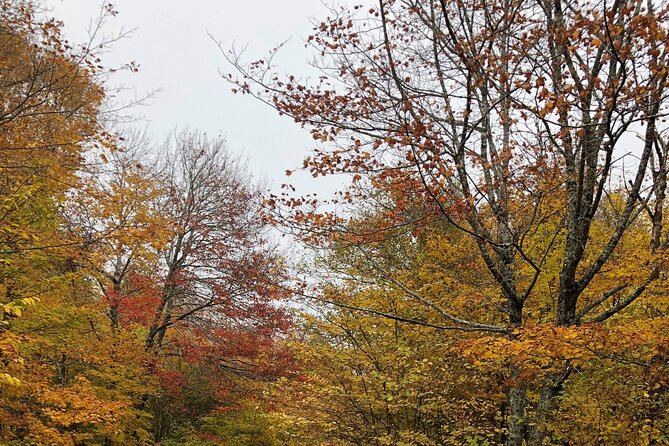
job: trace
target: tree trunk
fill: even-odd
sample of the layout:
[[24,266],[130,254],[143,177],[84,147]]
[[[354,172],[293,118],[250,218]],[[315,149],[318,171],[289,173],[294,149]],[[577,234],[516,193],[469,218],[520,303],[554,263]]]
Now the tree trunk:
[[519,380],[520,370],[518,366],[514,364],[510,368],[510,378],[513,383],[508,392],[509,418],[507,423],[508,429],[507,446],[522,446],[526,430],[526,414],[525,410],[526,404],[526,384]]
[[563,372],[550,374],[544,380],[537,405],[533,422],[527,426],[528,440],[527,442],[528,446],[541,446],[548,433],[546,428],[555,408],[555,398],[561,393],[564,383],[571,371],[571,367],[567,363]]

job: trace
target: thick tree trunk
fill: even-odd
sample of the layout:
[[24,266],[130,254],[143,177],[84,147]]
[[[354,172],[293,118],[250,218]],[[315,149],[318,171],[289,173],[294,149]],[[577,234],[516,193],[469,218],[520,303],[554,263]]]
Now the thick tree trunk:
[[565,369],[562,373],[556,373],[548,375],[544,380],[535,412],[534,418],[532,423],[528,424],[527,435],[527,442],[528,446],[541,446],[548,433],[546,428],[555,408],[555,398],[560,394],[562,387],[570,372],[570,367],[566,364]]
[[508,400],[509,410],[507,446],[522,446],[526,430],[526,384],[519,380],[520,370],[518,366],[512,365],[510,369],[510,378],[513,383],[512,387],[508,390]]

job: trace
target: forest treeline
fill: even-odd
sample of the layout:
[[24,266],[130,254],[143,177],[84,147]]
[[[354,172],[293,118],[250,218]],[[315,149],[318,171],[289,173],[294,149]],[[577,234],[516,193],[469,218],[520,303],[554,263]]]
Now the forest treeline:
[[[306,40],[321,76],[311,80],[277,71],[274,52],[251,62],[235,49],[221,52],[231,68],[220,87],[258,99],[312,132],[315,146],[301,168],[313,177],[339,175],[351,182],[326,200],[287,184],[267,193],[221,137],[183,129],[159,144],[142,131],[112,126],[107,70],[98,59],[106,43],[76,45],[63,38],[60,21],[50,19],[33,2],[0,1],[0,445],[153,445],[228,446],[669,445],[669,233],[665,224],[669,146],[666,120],[669,4],[637,0],[560,0],[412,1],[380,0],[371,4],[334,6]],[[278,228],[305,254],[297,264],[289,263],[275,237]]]

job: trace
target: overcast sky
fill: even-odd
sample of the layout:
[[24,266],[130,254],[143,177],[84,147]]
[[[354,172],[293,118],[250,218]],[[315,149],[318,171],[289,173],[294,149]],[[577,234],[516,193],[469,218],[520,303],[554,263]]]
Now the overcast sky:
[[[294,73],[308,73],[309,50],[305,49],[303,40],[312,30],[310,18],[322,18],[328,14],[320,0],[292,0],[285,2],[273,0],[238,1],[233,0],[115,0],[114,4],[119,13],[107,23],[106,32],[118,32],[122,27],[135,30],[130,38],[117,42],[103,60],[108,67],[135,60],[141,68],[137,74],[119,76],[115,81],[134,88],[138,95],[160,88],[149,104],[136,110],[145,117],[149,130],[159,140],[176,126],[187,126],[213,134],[224,133],[231,149],[246,154],[254,175],[264,175],[275,187],[285,181],[284,172],[300,165],[303,158],[312,145],[310,135],[288,118],[278,116],[275,111],[249,97],[234,95],[230,92],[230,85],[221,79],[218,70],[230,71],[218,48],[206,32],[210,33],[227,49],[234,43],[247,46],[248,59],[261,58],[278,43],[291,38],[278,57],[281,68]],[[90,20],[98,15],[101,3],[97,0],[47,0],[54,16],[64,20],[66,37],[75,42],[85,41]],[[302,179],[291,177],[304,187],[311,187],[305,175]]]

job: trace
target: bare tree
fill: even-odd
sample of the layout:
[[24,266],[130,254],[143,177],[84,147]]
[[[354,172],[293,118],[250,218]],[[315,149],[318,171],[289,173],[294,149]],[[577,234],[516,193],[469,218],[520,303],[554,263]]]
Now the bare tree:
[[171,223],[169,245],[161,254],[164,265],[164,273],[161,300],[146,340],[147,347],[159,347],[163,344],[167,330],[181,322],[190,322],[243,325],[243,320],[251,315],[253,308],[266,305],[271,293],[270,280],[276,259],[266,238],[264,223],[260,216],[260,192],[252,181],[241,158],[230,153],[221,137],[211,138],[203,134],[184,131],[174,135],[162,149],[165,156],[163,169],[165,193],[163,208]]

